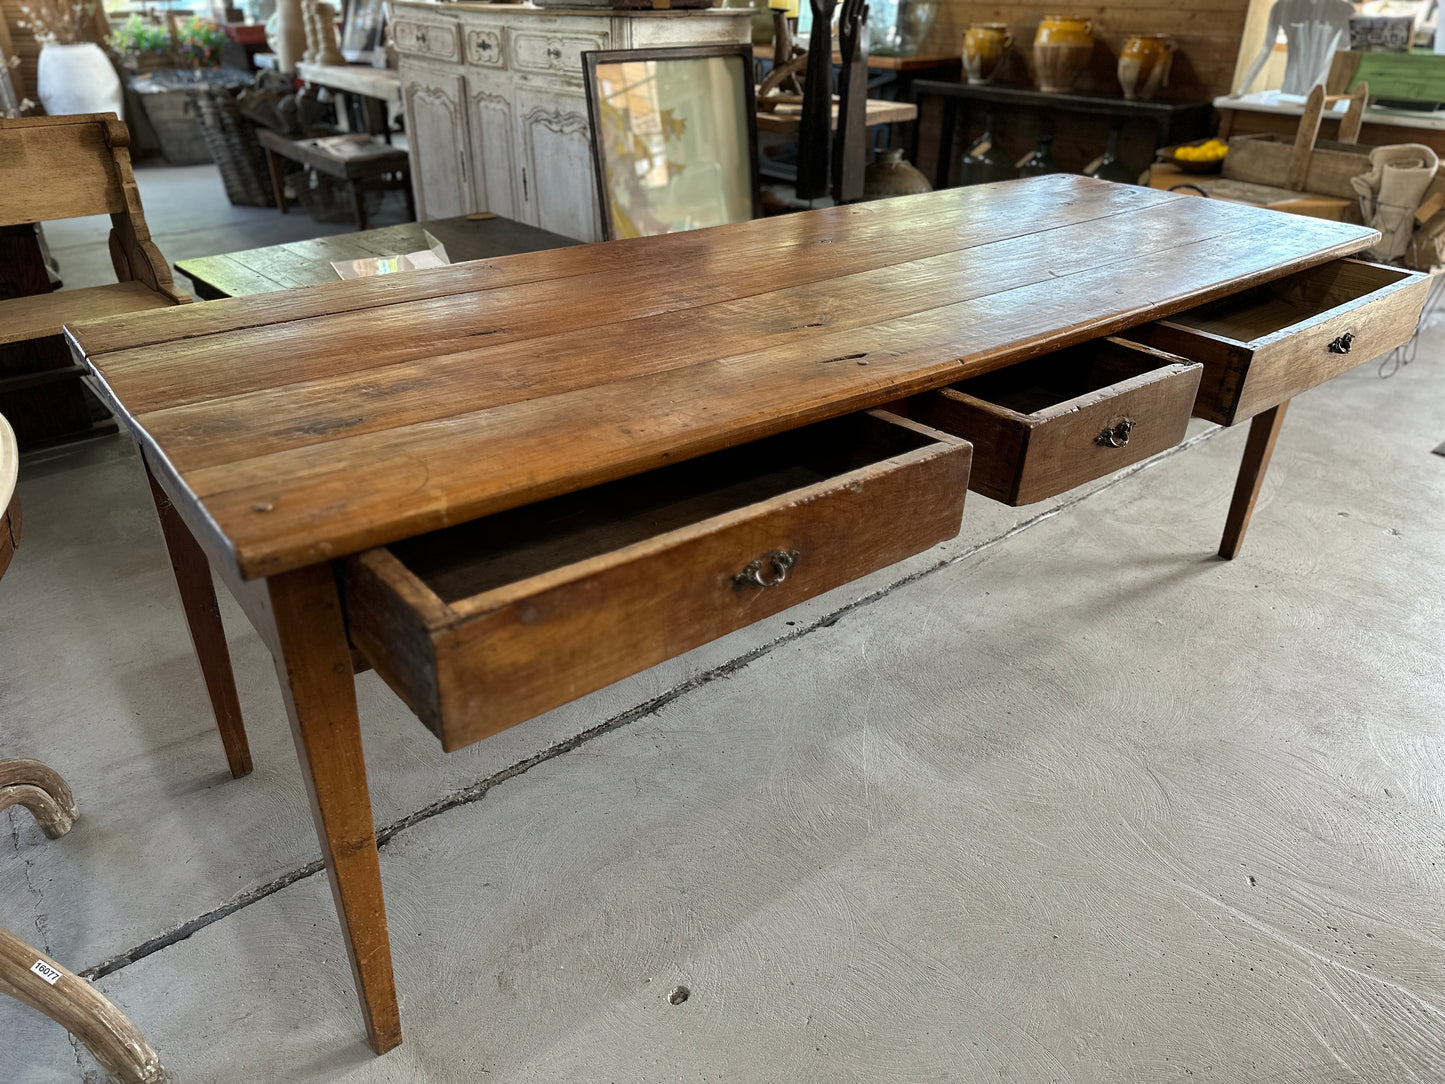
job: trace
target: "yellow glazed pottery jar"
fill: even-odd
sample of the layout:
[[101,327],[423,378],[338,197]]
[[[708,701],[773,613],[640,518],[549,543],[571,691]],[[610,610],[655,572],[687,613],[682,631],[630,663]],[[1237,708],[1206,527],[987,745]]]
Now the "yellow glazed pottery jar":
[[1039,90],[1052,93],[1067,93],[1092,57],[1094,41],[1092,20],[1085,17],[1046,15],[1037,28],[1033,48],[1037,82]]
[[1171,37],[1165,34],[1131,35],[1120,50],[1117,73],[1126,100],[1151,100],[1161,86],[1166,86],[1176,46]]
[[1002,61],[1014,42],[1006,23],[985,23],[970,26],[963,39],[962,61],[968,83],[978,85],[991,83]]

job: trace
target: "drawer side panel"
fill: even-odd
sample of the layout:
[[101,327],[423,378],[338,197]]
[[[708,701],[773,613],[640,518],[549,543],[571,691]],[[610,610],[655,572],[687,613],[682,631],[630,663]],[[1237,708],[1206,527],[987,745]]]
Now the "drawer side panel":
[[438,736],[442,736],[440,701],[436,683],[436,662],[431,627],[444,619],[445,607],[421,587],[388,550],[378,548],[340,562],[340,576],[349,638],[355,648],[405,704]]

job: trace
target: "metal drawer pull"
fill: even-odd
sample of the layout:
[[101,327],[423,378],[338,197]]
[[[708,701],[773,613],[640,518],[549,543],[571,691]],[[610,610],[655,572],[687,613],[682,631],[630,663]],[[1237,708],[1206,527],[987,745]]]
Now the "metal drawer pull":
[[561,52],[560,48],[553,46],[549,46],[546,50],[546,55],[553,59],[560,59],[561,56]]
[[1346,354],[1350,353],[1355,336],[1352,332],[1347,332],[1329,343],[1328,346],[1328,351],[1335,354]]
[[[733,577],[734,591],[740,591],[751,584],[766,588],[771,588],[784,582],[790,569],[796,565],[800,555],[796,550],[785,551],[773,550],[754,560]],[[764,572],[765,565],[771,567],[771,579]]]
[[1127,417],[1112,426],[1104,429],[1095,439],[1095,443],[1101,446],[1120,448],[1128,445],[1131,432],[1136,423]]

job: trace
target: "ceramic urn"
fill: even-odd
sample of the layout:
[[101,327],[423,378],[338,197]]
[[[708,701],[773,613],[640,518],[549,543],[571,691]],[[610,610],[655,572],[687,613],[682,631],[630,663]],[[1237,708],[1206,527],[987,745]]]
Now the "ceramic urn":
[[1165,34],[1130,35],[1120,50],[1117,72],[1120,84],[1126,99],[1147,101],[1153,98],[1161,86],[1166,86],[1176,46],[1171,37]]
[[1051,93],[1067,93],[1092,57],[1094,45],[1093,24],[1090,18],[1075,16],[1046,15],[1041,21],[1036,32],[1033,49],[1038,90]]
[[998,69],[1014,40],[1006,23],[984,23],[971,25],[963,38],[962,63],[969,84],[979,85],[991,83]]

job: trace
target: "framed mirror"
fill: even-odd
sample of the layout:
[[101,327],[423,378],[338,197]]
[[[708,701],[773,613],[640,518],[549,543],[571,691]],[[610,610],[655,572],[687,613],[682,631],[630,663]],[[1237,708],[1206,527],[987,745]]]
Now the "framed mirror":
[[759,216],[752,47],[743,44],[675,48],[598,51],[582,53],[604,234],[607,239],[656,235],[745,220]]

